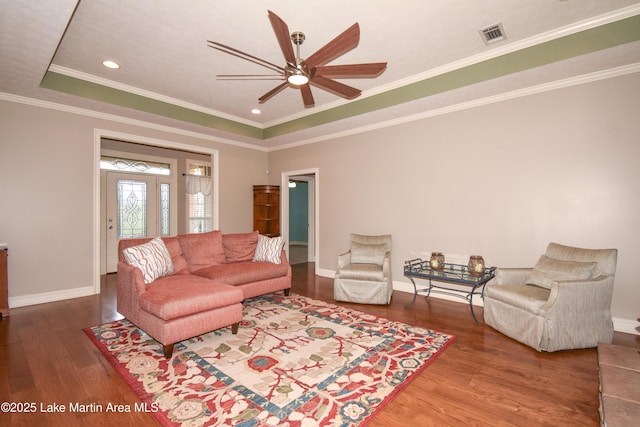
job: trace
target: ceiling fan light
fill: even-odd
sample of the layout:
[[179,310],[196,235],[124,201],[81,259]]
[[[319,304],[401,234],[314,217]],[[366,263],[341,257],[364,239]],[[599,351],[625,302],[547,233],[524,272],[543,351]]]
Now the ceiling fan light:
[[309,80],[307,76],[306,76],[300,72],[297,73],[293,74],[292,74],[287,78],[288,82],[294,85],[299,86],[306,84]]

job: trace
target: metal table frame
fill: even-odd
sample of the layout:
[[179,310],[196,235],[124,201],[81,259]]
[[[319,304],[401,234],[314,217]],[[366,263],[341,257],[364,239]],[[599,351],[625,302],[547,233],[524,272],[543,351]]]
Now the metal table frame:
[[[481,325],[474,312],[473,300],[473,296],[477,294],[484,299],[484,290],[486,283],[495,277],[495,273],[496,267],[486,267],[481,275],[471,275],[466,265],[446,263],[443,270],[433,270],[430,265],[430,261],[418,258],[411,260],[405,261],[404,270],[404,275],[410,279],[414,287],[414,293],[413,300],[404,307],[409,308],[415,303],[418,292],[426,292],[425,298],[428,298],[431,292],[435,292],[454,296],[465,299],[469,302],[472,316],[476,324]],[[471,290],[464,295],[450,291],[464,291],[439,284],[434,284],[434,282],[440,282],[458,285],[470,286]],[[428,280],[429,284],[428,288],[423,288],[419,289],[415,282],[415,278]]]

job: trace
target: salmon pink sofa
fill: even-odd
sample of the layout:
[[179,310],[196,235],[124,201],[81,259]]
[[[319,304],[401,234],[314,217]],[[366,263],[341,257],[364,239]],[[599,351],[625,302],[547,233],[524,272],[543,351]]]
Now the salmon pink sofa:
[[254,233],[222,234],[219,230],[206,233],[179,235],[175,237],[124,239],[119,242],[119,258],[117,274],[117,311],[134,324],[163,345],[165,357],[171,357],[175,343],[223,327],[232,326],[232,333],[236,333],[242,317],[242,303],[245,299],[282,290],[289,296],[291,285],[291,267],[284,252],[282,238],[270,238]]

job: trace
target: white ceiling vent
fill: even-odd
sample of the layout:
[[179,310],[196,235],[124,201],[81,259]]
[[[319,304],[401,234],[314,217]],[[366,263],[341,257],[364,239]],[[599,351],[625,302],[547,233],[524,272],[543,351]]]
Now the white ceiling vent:
[[481,29],[479,32],[485,44],[489,44],[497,42],[506,39],[506,35],[503,27],[501,23],[500,23]]

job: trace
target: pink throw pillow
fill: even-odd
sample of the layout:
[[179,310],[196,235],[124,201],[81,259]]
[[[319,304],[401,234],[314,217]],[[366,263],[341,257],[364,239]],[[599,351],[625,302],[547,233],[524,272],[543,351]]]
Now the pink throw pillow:
[[222,242],[222,235],[220,230],[210,232],[179,235],[178,238],[183,254],[188,264],[189,270],[192,272],[205,267],[225,263],[226,259]]
[[254,256],[258,240],[258,231],[249,233],[222,234],[222,240],[227,263],[246,261],[252,261]]
[[187,262],[183,255],[181,247],[177,237],[164,237],[162,238],[168,250],[172,260],[173,266],[173,274],[188,274],[189,272]]

